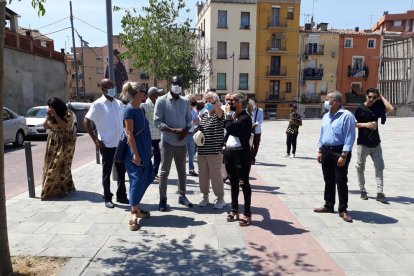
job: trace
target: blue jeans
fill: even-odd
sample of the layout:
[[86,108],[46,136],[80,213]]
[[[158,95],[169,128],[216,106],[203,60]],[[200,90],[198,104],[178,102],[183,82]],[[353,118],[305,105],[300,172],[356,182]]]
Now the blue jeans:
[[187,135],[187,149],[188,157],[189,171],[194,171],[194,161],[195,149],[195,145],[193,137],[194,133],[193,132],[189,132]]

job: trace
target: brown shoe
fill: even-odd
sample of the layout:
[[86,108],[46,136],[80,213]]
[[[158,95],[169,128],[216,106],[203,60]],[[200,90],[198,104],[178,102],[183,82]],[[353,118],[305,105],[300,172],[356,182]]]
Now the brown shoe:
[[334,210],[326,207],[325,206],[321,206],[323,207],[313,209],[314,212],[319,213],[334,213]]
[[344,221],[352,223],[351,222],[353,221],[350,215],[345,211],[346,212],[341,212],[339,215]]

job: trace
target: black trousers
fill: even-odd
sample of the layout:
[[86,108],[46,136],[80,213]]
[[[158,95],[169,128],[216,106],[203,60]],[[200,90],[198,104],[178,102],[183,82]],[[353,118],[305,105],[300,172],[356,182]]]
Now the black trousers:
[[347,176],[349,163],[351,159],[351,152],[348,153],[347,159],[345,165],[341,167],[337,167],[337,162],[342,152],[342,148],[332,149],[322,148],[322,168],[325,184],[325,190],[324,194],[325,206],[327,208],[333,209],[335,204],[335,186],[337,186],[339,202],[338,209],[339,212],[343,212],[347,211],[348,205],[348,185],[347,187],[348,178]]
[[250,154],[249,149],[246,150],[228,151],[226,150],[223,152],[225,163],[226,170],[229,176],[230,181],[231,185],[231,197],[232,201],[231,203],[232,209],[237,210],[239,209],[238,204],[238,199],[240,187],[240,180],[244,181],[241,187],[243,192],[244,200],[244,214],[251,214],[251,187],[249,182],[250,162]]
[[254,162],[260,145],[261,139],[261,133],[257,134],[254,134],[253,139],[253,143],[251,147],[251,161]]
[[160,145],[159,147],[160,141],[160,139],[156,139],[158,140],[152,140],[151,142],[153,150],[153,158],[154,156],[153,167],[154,175],[158,175],[159,168],[161,160]]
[[287,138],[286,142],[287,146],[287,154],[290,154],[292,147],[292,154],[295,154],[296,150],[297,138],[298,134],[295,134],[287,133]]
[[[105,147],[100,149],[102,157],[102,183],[104,191],[104,195],[105,201],[111,201],[113,195],[110,189],[110,178],[113,164],[114,160],[114,156],[116,148],[109,148]],[[118,186],[116,194],[117,198],[126,198],[127,196],[125,182],[125,175],[126,171],[124,163],[115,163],[115,165],[118,177],[117,182],[117,186]]]

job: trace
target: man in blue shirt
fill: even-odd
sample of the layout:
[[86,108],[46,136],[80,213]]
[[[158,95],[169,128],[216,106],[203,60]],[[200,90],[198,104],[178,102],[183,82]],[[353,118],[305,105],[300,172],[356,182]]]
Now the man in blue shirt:
[[182,88],[182,82],[180,76],[173,76],[170,82],[171,87],[168,93],[158,98],[155,104],[154,111],[154,124],[161,132],[161,142],[160,146],[161,154],[161,168],[159,180],[160,201],[158,209],[162,212],[167,211],[167,185],[168,177],[171,167],[172,161],[174,158],[178,176],[178,182],[179,204],[189,207],[194,205],[185,197],[186,189],[186,167],[187,141],[186,137],[192,125],[192,118],[190,106],[184,98],[180,96]]
[[334,213],[335,197],[335,183],[338,187],[339,206],[338,207],[339,215],[345,222],[352,222],[352,217],[347,213],[348,201],[348,189],[347,182],[348,166],[351,159],[351,153],[355,137],[355,127],[356,123],[355,118],[352,113],[342,107],[342,94],[338,91],[334,91],[327,94],[324,104],[325,109],[330,110],[323,116],[320,136],[318,144],[319,152],[318,150],[317,161],[322,164],[322,168],[325,184],[324,198],[325,202],[324,206],[314,209],[314,212],[321,213]]

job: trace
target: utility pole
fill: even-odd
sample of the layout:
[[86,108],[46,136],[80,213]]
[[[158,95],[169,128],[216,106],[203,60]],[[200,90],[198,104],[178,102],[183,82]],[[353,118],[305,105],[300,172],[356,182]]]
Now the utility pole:
[[231,59],[232,57],[232,89],[231,93],[235,92],[234,91],[234,50],[232,54],[230,57]]
[[[106,0],[106,7],[107,27],[107,34],[108,54],[108,69],[109,79],[113,81],[115,85],[115,81],[114,71],[113,60],[113,38],[112,17],[112,7],[111,0]],[[117,91],[118,94],[122,91]]]
[[77,63],[76,50],[75,37],[74,33],[73,20],[72,6],[72,2],[71,1],[69,2],[70,6],[70,18],[72,34],[73,50],[73,56],[74,56],[73,60],[75,68],[75,73],[76,91],[76,99],[79,103],[79,93],[78,74],[78,70]]
[[79,36],[81,41],[81,54],[82,72],[82,77],[83,97],[83,101],[86,102],[86,89],[85,76],[85,72],[84,55],[83,49],[84,43],[84,39],[83,41],[82,36]]

